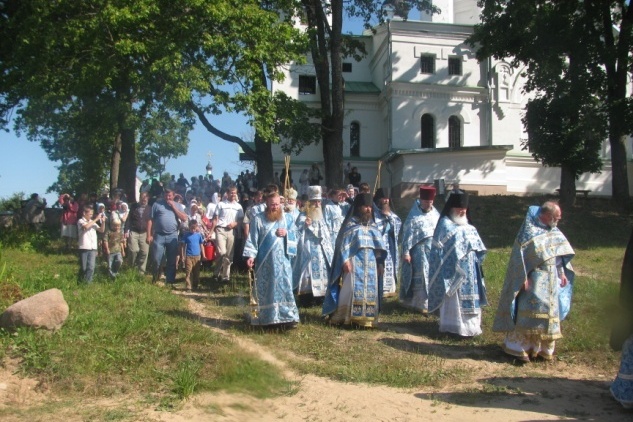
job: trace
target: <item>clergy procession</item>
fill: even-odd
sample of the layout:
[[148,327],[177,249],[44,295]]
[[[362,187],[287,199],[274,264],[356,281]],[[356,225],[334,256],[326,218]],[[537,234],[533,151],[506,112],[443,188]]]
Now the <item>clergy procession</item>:
[[[404,223],[391,207],[391,201],[385,189],[377,188],[372,196],[365,188],[349,195],[347,190],[332,189],[326,194],[319,185],[309,186],[298,205],[297,191],[288,185],[281,196],[278,185],[272,184],[262,191],[263,200],[245,212],[246,241],[243,256],[251,272],[250,281],[251,325],[267,327],[294,328],[299,322],[299,308],[322,305],[322,315],[326,324],[377,327],[384,297],[398,296],[400,306],[427,316],[439,316],[439,332],[459,338],[468,338],[482,334],[482,309],[488,305],[483,265],[487,250],[469,213],[469,194],[456,187],[449,192],[441,212],[435,207],[436,187],[422,185]],[[557,226],[562,217],[562,211],[556,202],[548,201],[540,206],[530,206],[516,237],[494,321],[493,331],[505,333],[502,349],[511,359],[523,363],[536,359],[552,360],[556,341],[562,337],[561,322],[570,311],[574,273],[570,262],[575,255],[572,247]]]

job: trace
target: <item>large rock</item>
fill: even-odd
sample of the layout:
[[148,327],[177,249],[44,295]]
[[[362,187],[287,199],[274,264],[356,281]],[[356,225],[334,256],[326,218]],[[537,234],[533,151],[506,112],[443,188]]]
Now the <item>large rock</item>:
[[56,330],[61,328],[69,314],[69,308],[67,303],[64,299],[62,292],[58,289],[49,289],[13,304],[4,311],[0,317],[0,327],[8,329],[27,326],[27,327],[40,328],[51,330]]

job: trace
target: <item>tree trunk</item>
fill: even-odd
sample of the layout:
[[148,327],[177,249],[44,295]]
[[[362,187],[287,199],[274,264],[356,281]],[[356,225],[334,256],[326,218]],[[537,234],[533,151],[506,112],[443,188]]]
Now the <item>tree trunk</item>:
[[575,205],[576,197],[576,178],[573,170],[566,165],[564,163],[561,167],[560,199],[560,203],[565,207],[571,207]]
[[627,90],[629,82],[629,65],[633,31],[633,7],[629,4],[620,4],[622,11],[620,17],[618,37],[614,36],[613,25],[619,23],[612,20],[612,9],[609,2],[596,2],[599,11],[602,15],[602,38],[606,47],[604,51],[604,64],[607,76],[607,99],[609,119],[609,140],[611,148],[612,176],[612,198],[621,205],[627,205],[630,198],[627,170],[627,159],[625,145],[629,133],[625,124],[627,117]]
[[121,154],[121,149],[122,143],[121,134],[120,132],[115,135],[113,148],[112,152],[110,172],[110,179],[109,188],[111,192],[118,186],[119,174],[120,170]]
[[137,201],[136,182],[136,174],[137,166],[136,159],[135,136],[134,130],[130,128],[124,128],[121,132],[122,143],[121,154],[121,167],[118,187],[123,189],[127,197],[128,201]]
[[256,154],[255,158],[257,169],[257,180],[259,189],[261,189],[271,182],[272,184],[273,176],[273,163],[271,143],[264,141],[256,132],[254,137]]
[[624,130],[620,129],[623,125],[620,123],[614,123],[612,119],[617,118],[623,118],[618,112],[617,116],[613,115],[617,113],[610,113],[610,133],[609,140],[611,148],[612,176],[612,196],[619,204],[624,205],[628,203],[629,199],[629,189],[627,165],[627,157],[625,143],[628,137]]
[[332,14],[332,32],[330,36],[330,48],[331,78],[332,82],[331,91],[332,98],[331,102],[332,108],[329,130],[326,137],[323,140],[323,147],[325,178],[326,185],[330,188],[334,188],[341,187],[341,183],[343,176],[343,128],[345,112],[344,109],[344,83],[342,75],[342,39],[343,5],[342,0],[336,0],[331,2]]

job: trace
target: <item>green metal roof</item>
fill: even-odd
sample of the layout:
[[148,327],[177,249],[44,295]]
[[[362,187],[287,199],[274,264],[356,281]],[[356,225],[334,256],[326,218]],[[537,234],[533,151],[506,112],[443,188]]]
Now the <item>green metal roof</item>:
[[371,82],[361,82],[345,81],[345,86],[344,91],[347,93],[375,94],[379,94],[381,91]]

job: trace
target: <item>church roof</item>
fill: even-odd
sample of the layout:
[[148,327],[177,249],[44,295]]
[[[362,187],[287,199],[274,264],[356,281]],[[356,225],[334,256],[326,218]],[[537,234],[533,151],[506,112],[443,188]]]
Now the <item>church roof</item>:
[[379,94],[381,91],[377,88],[375,84],[370,82],[346,81],[345,80],[345,85],[344,89],[345,93],[350,93],[371,94]]

